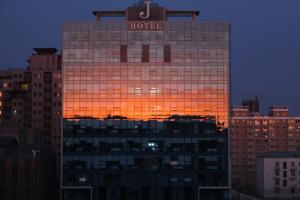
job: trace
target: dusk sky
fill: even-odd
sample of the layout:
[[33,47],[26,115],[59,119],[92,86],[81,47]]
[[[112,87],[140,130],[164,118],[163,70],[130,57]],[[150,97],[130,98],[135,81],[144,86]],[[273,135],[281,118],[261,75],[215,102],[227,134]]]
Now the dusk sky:
[[[292,115],[300,115],[300,37],[300,0],[155,0],[154,2],[171,9],[200,10],[200,20],[219,21],[228,21],[232,23],[232,93],[233,105],[238,105],[241,99],[256,95],[260,96],[263,112],[267,109],[269,105],[289,105]],[[84,21],[95,20],[90,11],[97,10],[110,10],[123,9],[138,0],[32,0],[21,1],[17,0],[0,0],[0,21],[1,25],[0,34],[0,52],[1,58],[0,69],[13,68],[26,68],[26,61],[32,52],[32,47],[52,47],[61,48],[61,28],[63,22],[72,21]]]

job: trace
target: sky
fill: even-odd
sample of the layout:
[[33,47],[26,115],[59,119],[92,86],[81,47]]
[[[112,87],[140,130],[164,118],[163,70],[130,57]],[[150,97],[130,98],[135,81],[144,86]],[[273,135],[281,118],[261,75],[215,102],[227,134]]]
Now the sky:
[[[239,105],[241,100],[257,95],[261,102],[262,111],[267,112],[268,107],[272,105],[287,105],[290,109],[290,113],[294,116],[300,116],[300,11],[300,0],[154,0],[154,2],[170,9],[199,10],[200,14],[199,21],[229,21],[232,25],[232,60],[231,87],[232,105]],[[55,47],[61,50],[61,29],[63,22],[96,20],[90,11],[97,10],[116,10],[124,8],[139,0],[13,0],[0,0],[0,69],[15,68],[26,68],[26,61],[31,54],[33,47]]]

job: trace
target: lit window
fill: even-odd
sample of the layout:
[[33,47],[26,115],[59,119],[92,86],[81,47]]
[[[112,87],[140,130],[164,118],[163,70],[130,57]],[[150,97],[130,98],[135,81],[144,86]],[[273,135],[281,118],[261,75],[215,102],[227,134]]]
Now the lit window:
[[0,92],[0,97],[2,97],[2,92]]
[[176,161],[172,161],[169,163],[173,166],[175,166],[179,163]]
[[22,90],[28,90],[29,87],[28,84],[22,84],[21,87]]
[[86,177],[80,177],[79,180],[79,182],[86,182]]
[[153,142],[149,142],[148,145],[149,150],[152,151],[159,151],[159,149],[158,144],[157,144]]
[[8,88],[9,84],[8,86],[8,83],[4,82],[6,83],[3,83],[3,87],[5,88]]

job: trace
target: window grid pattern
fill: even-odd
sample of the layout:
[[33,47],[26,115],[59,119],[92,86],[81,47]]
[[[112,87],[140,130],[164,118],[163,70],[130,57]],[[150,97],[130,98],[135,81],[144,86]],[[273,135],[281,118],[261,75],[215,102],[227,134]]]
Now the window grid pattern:
[[[174,115],[202,115],[215,116],[217,120],[227,126],[228,122],[229,80],[229,62],[230,26],[226,23],[203,23],[187,21],[165,22],[164,30],[156,31],[128,31],[127,23],[122,21],[110,22],[103,22],[65,24],[63,30],[63,52],[64,100],[64,118],[81,117],[93,117],[102,119],[109,116],[122,116],[134,120],[162,120]],[[149,62],[142,62],[144,45],[149,45]],[[127,62],[121,61],[120,49],[125,48],[122,44],[127,46]],[[165,62],[165,45],[171,45],[170,62]]]

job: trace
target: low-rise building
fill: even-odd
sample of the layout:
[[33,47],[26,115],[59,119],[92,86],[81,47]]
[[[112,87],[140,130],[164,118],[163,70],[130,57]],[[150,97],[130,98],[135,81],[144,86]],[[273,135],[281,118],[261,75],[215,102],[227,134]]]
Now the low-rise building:
[[300,152],[299,151],[295,152],[268,152],[261,156],[256,159],[256,187],[257,195],[264,199],[299,199],[300,197]]

